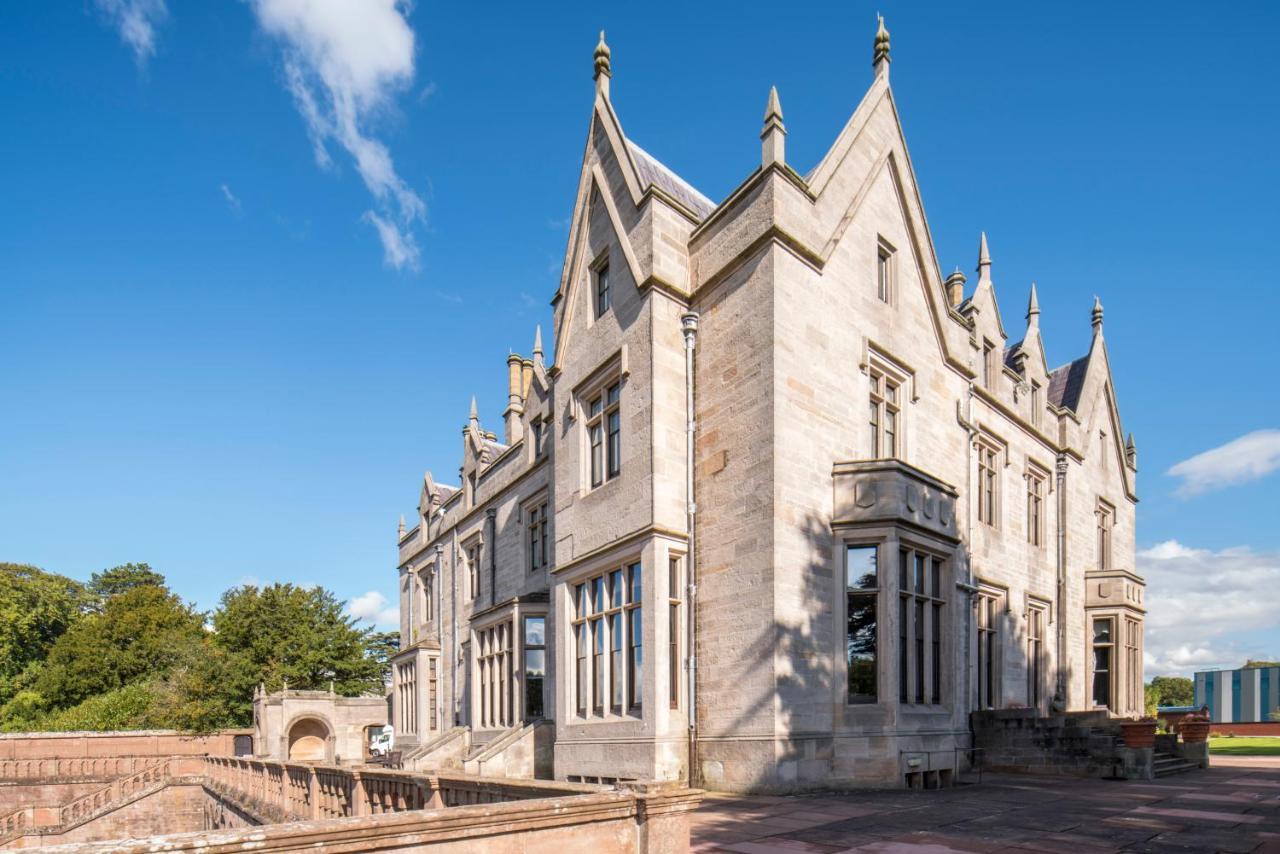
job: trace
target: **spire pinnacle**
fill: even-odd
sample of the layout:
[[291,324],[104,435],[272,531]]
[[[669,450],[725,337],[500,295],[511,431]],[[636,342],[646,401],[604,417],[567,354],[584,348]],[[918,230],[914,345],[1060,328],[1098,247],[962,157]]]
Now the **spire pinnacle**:
[[785,142],[786,130],[782,118],[782,111],[776,87],[771,87],[764,116],[764,125],[761,133],[762,147],[762,166],[767,167],[773,164],[785,164]]
[[1103,324],[1103,307],[1099,299],[1095,294],[1095,300],[1091,314],[1091,323],[1095,334],[1101,333]]
[[1029,326],[1038,325],[1038,320],[1040,313],[1037,294],[1036,284],[1032,282],[1031,286],[1028,306],[1026,318]]
[[982,231],[980,240],[979,256],[977,270],[981,279],[989,279],[990,275],[991,260],[985,231]]
[[469,417],[469,421],[473,424],[478,424],[478,411],[477,402],[475,397],[473,394],[471,401]]
[[594,67],[593,78],[597,84],[597,88],[603,91],[606,96],[608,95],[608,85],[611,74],[611,51],[606,42],[604,30],[601,30],[599,40],[594,52]]
[[890,35],[885,26],[883,16],[878,15],[878,28],[874,39],[873,60],[873,67],[876,72],[877,76],[888,73],[888,66],[891,61],[890,54]]
[[543,350],[541,330],[540,325],[537,325],[535,329],[535,336],[532,353],[535,358],[535,361],[540,360],[543,355]]
[[403,538],[406,529],[405,522],[405,518],[402,513],[399,518],[398,531],[399,536]]

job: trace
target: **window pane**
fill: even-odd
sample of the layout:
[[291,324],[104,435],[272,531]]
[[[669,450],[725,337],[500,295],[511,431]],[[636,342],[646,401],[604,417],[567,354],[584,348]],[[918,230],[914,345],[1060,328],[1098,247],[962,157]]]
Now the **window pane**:
[[623,639],[621,614],[614,614],[609,618],[611,673],[611,704],[615,712],[621,712],[623,700]]
[[642,600],[642,575],[641,564],[637,563],[630,566],[630,595],[629,602],[633,604],[639,604]]
[[545,675],[545,649],[533,649],[525,652],[524,676],[525,688],[525,714],[527,718],[540,718],[544,715],[543,694],[543,686]]
[[1112,639],[1111,636],[1111,620],[1094,620],[1094,643],[1110,643]]
[[611,607],[619,607],[623,604],[623,600],[625,592],[622,575],[622,570],[616,570],[610,573],[611,603]]
[[620,397],[620,383],[615,383],[608,388],[606,394],[607,404],[613,404],[618,402]]
[[874,590],[878,587],[877,574],[877,546],[848,546],[846,550],[846,584],[848,589]]
[[846,640],[848,687],[848,699],[850,703],[874,703],[877,698],[876,656],[877,650],[877,593],[850,592],[847,596],[847,635]]
[[540,616],[525,618],[525,646],[541,646],[545,645],[545,618]]
[[605,596],[605,581],[603,577],[598,577],[592,580],[592,594],[593,612],[597,613],[604,610]]
[[914,556],[914,586],[917,593],[924,593],[926,589],[925,579],[926,567],[926,558],[923,554],[916,553]]
[[642,609],[636,608],[629,612],[629,639],[631,647],[630,664],[628,671],[628,690],[632,707],[640,707],[642,703],[643,690],[642,672],[643,645],[642,622]]

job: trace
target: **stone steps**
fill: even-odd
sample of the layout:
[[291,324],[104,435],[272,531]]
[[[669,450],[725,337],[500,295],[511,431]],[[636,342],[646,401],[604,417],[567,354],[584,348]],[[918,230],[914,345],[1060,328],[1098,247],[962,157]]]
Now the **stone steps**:
[[1196,770],[1198,766],[1171,754],[1156,752],[1153,759],[1153,772],[1155,777],[1165,777]]

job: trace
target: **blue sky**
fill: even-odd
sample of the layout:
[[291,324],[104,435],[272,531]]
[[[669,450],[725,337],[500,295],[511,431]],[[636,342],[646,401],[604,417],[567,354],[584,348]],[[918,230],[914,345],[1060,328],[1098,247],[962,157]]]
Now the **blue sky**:
[[[395,590],[395,519],[413,510],[423,469],[447,480],[460,461],[460,430],[473,392],[486,426],[500,427],[507,350],[528,351],[537,322],[547,333],[592,95],[591,54],[601,26],[613,50],[613,99],[628,135],[715,200],[725,197],[757,163],[759,122],[769,86],[778,85],[789,131],[787,159],[803,172],[818,161],[867,88],[876,3],[454,4],[280,0],[180,4],[171,0],[12,4],[0,29],[0,188],[0,557],[78,576],[124,561],[148,561],[203,608],[243,578],[325,584],[373,619]],[[1101,295],[1123,419],[1139,440],[1139,565],[1150,583],[1149,674],[1237,663],[1247,655],[1279,657],[1280,453],[1274,248],[1280,192],[1279,8],[1260,1],[1213,11],[1200,4],[879,3],[892,35],[893,82],[943,271],[973,268],[979,230],[988,231],[1003,314],[1018,329],[1030,281],[1038,282],[1048,359],[1058,365],[1086,350],[1093,294]]]

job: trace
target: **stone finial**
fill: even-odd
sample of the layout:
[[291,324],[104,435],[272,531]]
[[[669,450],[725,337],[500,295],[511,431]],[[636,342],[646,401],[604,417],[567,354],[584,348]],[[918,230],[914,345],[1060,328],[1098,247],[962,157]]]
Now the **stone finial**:
[[874,41],[873,60],[873,66],[877,76],[888,74],[888,66],[891,61],[890,54],[890,35],[885,26],[883,16],[878,16],[878,26]]
[[1095,301],[1091,313],[1091,324],[1095,334],[1101,333],[1103,325],[1103,307],[1099,299],[1095,294]]
[[1125,448],[1125,452],[1126,460],[1130,468],[1137,471],[1137,453],[1136,444],[1132,432],[1130,432],[1127,437]]
[[403,539],[406,529],[405,518],[402,513],[399,518],[398,529],[398,536]]
[[593,78],[596,82],[598,90],[602,91],[607,97],[609,93],[609,81],[611,77],[611,51],[605,40],[604,30],[601,30],[599,40],[594,52],[594,69]]
[[535,361],[541,361],[544,354],[543,351],[542,337],[540,325],[535,326],[535,337],[532,351]]
[[765,112],[763,128],[761,133],[762,147],[762,166],[766,167],[775,163],[780,165],[785,163],[785,142],[786,130],[782,118],[782,111],[776,87],[771,87]]
[[1040,310],[1038,303],[1036,284],[1033,282],[1031,286],[1026,318],[1029,327],[1038,325]]
[[469,418],[469,423],[472,425],[478,426],[478,411],[476,398],[473,394],[471,400]]
[[953,273],[948,276],[944,283],[944,289],[949,302],[952,307],[959,306],[964,298],[964,289],[967,279],[963,273],[957,268]]
[[990,276],[991,260],[988,245],[987,237],[984,230],[980,238],[979,256],[977,268],[980,280],[989,280]]

